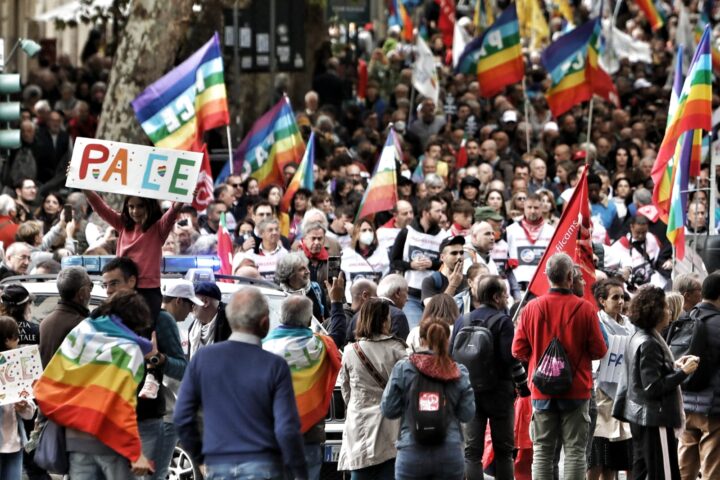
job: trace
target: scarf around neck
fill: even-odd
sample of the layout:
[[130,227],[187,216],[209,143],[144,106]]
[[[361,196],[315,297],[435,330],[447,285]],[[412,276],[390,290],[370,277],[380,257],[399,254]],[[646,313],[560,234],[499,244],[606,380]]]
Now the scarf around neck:
[[327,249],[323,246],[319,253],[312,253],[306,246],[303,241],[299,243],[304,253],[309,260],[314,261],[324,261],[328,260],[329,256]]
[[528,240],[531,244],[535,244],[539,238],[545,223],[545,220],[542,216],[538,221],[532,222],[528,221],[524,216],[520,223],[521,228],[522,228],[526,235]]

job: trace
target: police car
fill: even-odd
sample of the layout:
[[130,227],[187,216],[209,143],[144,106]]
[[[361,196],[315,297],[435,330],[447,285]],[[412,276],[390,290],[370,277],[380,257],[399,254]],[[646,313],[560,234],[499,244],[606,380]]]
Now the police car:
[[[179,278],[185,278],[194,282],[225,279],[230,281],[216,281],[222,293],[222,302],[227,303],[234,292],[246,286],[254,286],[260,290],[268,302],[270,314],[270,329],[279,325],[281,304],[288,295],[276,285],[264,280],[233,276],[223,277],[215,273],[219,268],[219,258],[214,256],[165,256],[162,261],[161,285]],[[31,313],[31,321],[39,324],[48,314],[54,310],[60,298],[58,293],[55,275],[26,275],[6,278],[0,281],[0,287],[12,283],[20,283],[33,295],[33,307]],[[337,470],[337,460],[340,448],[345,415],[345,407],[339,388],[336,387],[326,421],[326,429],[327,441],[325,449],[322,478],[340,478]],[[87,270],[94,284],[91,294],[90,309],[97,307],[107,298],[107,294],[101,283],[100,275],[104,265],[115,257],[111,256],[75,256],[63,258],[62,267],[79,266]],[[180,446],[176,446],[167,477],[171,480],[201,480],[201,476],[198,467],[187,453]],[[193,319],[192,314],[184,321],[178,323],[183,350],[188,352],[188,332]],[[313,330],[322,330],[322,326],[314,320]]]

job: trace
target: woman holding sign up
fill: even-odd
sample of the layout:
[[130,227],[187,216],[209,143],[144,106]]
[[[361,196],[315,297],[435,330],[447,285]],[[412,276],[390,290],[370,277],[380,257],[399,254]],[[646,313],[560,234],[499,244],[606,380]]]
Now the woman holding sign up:
[[621,314],[624,304],[624,289],[622,281],[612,278],[597,283],[594,288],[594,293],[599,309],[598,315],[600,322],[608,336],[608,352],[600,362],[595,383],[597,408],[597,423],[592,440],[592,446],[588,463],[588,480],[606,479],[614,479],[617,471],[630,471],[632,467],[632,438],[629,424],[612,417],[612,407],[619,379],[624,367],[624,358],[625,344],[636,330],[627,317]]
[[115,212],[96,192],[84,190],[89,203],[97,214],[118,232],[116,256],[121,257],[126,256],[135,262],[139,275],[137,280],[136,291],[144,297],[150,307],[153,323],[159,312],[162,298],[160,290],[160,278],[162,255],[162,248],[173,227],[182,203],[174,202],[171,208],[163,215],[158,200],[134,196],[125,197],[121,213]]

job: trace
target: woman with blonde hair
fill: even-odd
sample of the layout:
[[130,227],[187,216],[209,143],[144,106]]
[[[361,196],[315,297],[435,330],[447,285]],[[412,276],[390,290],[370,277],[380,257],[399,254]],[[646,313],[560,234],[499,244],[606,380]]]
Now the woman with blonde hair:
[[671,324],[676,321],[683,312],[684,298],[682,294],[678,292],[668,292],[665,297],[668,308],[670,312],[669,322]]
[[[439,320],[449,325],[451,333],[454,324],[460,313],[454,298],[448,294],[442,293],[433,296],[430,301],[425,307],[420,324],[424,320],[430,318]],[[410,353],[417,351],[421,348],[420,333],[420,326],[418,325],[411,330],[407,338],[408,352]]]
[[351,480],[375,479],[390,480],[394,479],[396,449],[395,442],[398,436],[399,422],[384,418],[380,410],[380,401],[394,365],[405,356],[405,343],[390,334],[391,319],[389,301],[371,297],[361,307],[355,331],[356,342],[349,344],[345,349],[338,379],[347,411],[338,463],[338,470],[351,472]]

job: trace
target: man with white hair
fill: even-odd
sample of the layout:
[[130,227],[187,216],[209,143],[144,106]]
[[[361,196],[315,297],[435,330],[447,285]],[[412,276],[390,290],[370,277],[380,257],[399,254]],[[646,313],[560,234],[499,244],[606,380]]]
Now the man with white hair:
[[[306,211],[301,224],[301,231],[304,231],[306,225],[318,222],[324,225],[326,232],[329,228],[329,224],[326,213],[317,208],[311,208]],[[340,255],[341,249],[340,245],[337,240],[326,235],[325,238],[325,246],[330,256],[335,256]],[[301,240],[299,238],[293,246],[293,250],[297,249]]]
[[[291,295],[281,304],[280,325],[271,331],[263,341],[263,349],[273,353],[284,359],[290,366],[303,435],[305,458],[308,467],[309,479],[319,480],[323,459],[322,445],[325,441],[325,418],[332,396],[333,390],[341,364],[341,358],[338,348],[343,345],[337,345],[330,336],[315,333],[310,329],[313,316],[313,305],[311,300],[304,296]],[[322,385],[324,389],[315,391],[322,394],[309,397],[305,394],[309,385]]]
[[251,259],[257,267],[257,269],[262,278],[272,281],[274,277],[278,261],[289,252],[282,245],[280,241],[280,232],[279,221],[275,218],[271,218],[262,221],[256,228],[262,240],[256,248],[249,251],[244,254],[236,254],[234,261],[234,270],[238,268],[242,260],[246,258]]
[[572,291],[574,262],[567,254],[559,253],[548,258],[545,269],[551,288],[549,292],[529,302],[522,312],[512,345],[512,355],[522,362],[529,362],[528,377],[532,379],[544,353],[554,338],[563,346],[572,372],[572,382],[562,394],[549,393],[534,382],[530,383],[533,412],[531,429],[533,437],[533,454],[532,477],[539,479],[553,479],[554,454],[557,442],[561,442],[565,453],[565,478],[576,480],[584,479],[587,469],[585,453],[590,429],[589,404],[593,384],[592,373],[592,360],[601,360],[608,350],[593,306],[587,301],[574,295]]
[[22,242],[15,242],[5,251],[5,258],[0,267],[0,280],[8,277],[27,274],[31,259],[32,248],[29,244]]
[[442,192],[445,188],[445,182],[442,177],[434,173],[425,176],[424,182],[428,192],[428,195],[437,195]]
[[6,194],[2,194],[0,197],[0,241],[6,249],[15,242],[15,236],[19,225],[15,221],[16,205],[13,198]]
[[[246,287],[234,293],[225,311],[232,333],[227,341],[203,348],[191,359],[179,392],[174,418],[181,444],[191,456],[206,466],[208,478],[229,477],[240,470],[247,476],[255,475],[273,479],[285,478],[286,467],[293,478],[308,478],[301,428],[290,369],[287,362],[278,356],[262,349],[262,340],[269,331],[269,308],[265,296],[255,287]],[[199,425],[199,413],[202,408],[203,429]]]
[[[402,309],[407,301],[408,295],[408,284],[406,280],[402,275],[396,274],[390,274],[383,278],[377,286],[377,297],[385,300],[390,303],[391,324],[391,334],[396,337],[402,339],[406,339],[410,330],[408,321],[406,316]],[[359,318],[359,307],[349,325],[347,331],[347,341],[351,342],[355,341],[355,327]]]

